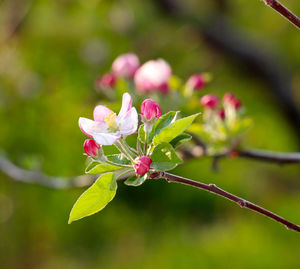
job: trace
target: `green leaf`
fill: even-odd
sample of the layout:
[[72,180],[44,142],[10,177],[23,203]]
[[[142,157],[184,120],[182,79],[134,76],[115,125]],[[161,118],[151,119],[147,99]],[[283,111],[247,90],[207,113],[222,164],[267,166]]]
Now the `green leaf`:
[[196,134],[202,133],[204,132],[203,127],[204,126],[198,123],[194,123],[192,124],[187,128],[188,132],[190,132]]
[[155,147],[151,155],[152,162],[151,167],[156,170],[161,171],[165,171],[170,170],[174,168],[180,163],[183,161],[177,156],[177,155],[175,151],[171,145],[167,143],[162,143]]
[[129,165],[131,164],[130,160],[127,159],[124,154],[111,154],[113,155],[109,155],[108,154],[107,159],[110,161],[116,164],[117,165]]
[[147,174],[145,174],[145,175],[137,177],[135,176],[133,176],[127,179],[124,183],[129,186],[139,186],[145,182],[147,178]]
[[117,184],[115,179],[113,173],[106,173],[98,178],[96,182],[81,195],[76,202],[73,207],[70,214],[68,223],[70,224],[71,222],[96,213],[103,209],[114,197],[116,193],[117,188]]
[[148,142],[151,142],[153,138],[154,137],[159,134],[162,130],[171,124],[171,123],[175,118],[178,112],[170,111],[159,118],[154,125],[150,133],[149,134],[148,138]]
[[146,135],[144,129],[144,124],[143,124],[139,127],[138,134],[138,139],[139,139],[141,143],[145,143],[145,139]]
[[171,141],[177,136],[184,132],[186,128],[190,125],[199,114],[195,114],[193,115],[180,119],[174,122],[168,126],[161,130],[161,132],[153,138],[153,144],[156,145],[161,144],[159,143],[167,142],[167,143]]
[[176,148],[182,144],[190,140],[191,140],[192,136],[188,134],[184,133],[183,133],[179,135],[173,139],[170,143],[174,148]]
[[94,161],[90,163],[86,169],[86,173],[91,175],[98,174],[115,171],[120,169],[123,167],[117,166],[116,166],[108,164],[103,164],[96,161]]

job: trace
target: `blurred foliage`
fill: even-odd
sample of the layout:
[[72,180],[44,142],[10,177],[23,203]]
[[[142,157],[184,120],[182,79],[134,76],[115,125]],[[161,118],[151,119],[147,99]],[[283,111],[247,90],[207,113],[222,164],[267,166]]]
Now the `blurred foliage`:
[[[29,1],[0,1],[0,115],[1,125],[0,146],[11,160],[26,168],[42,169],[46,173],[52,175],[70,176],[82,174],[85,166],[82,145],[84,138],[77,125],[79,116],[91,117],[93,107],[101,100],[101,95],[94,90],[94,81],[97,76],[109,70],[112,60],[121,53],[132,51],[138,54],[142,61],[159,57],[164,58],[172,65],[175,74],[186,80],[190,74],[197,72],[211,72],[214,78],[205,91],[221,95],[228,91],[232,92],[241,99],[253,121],[253,126],[246,136],[244,144],[250,147],[283,151],[294,151],[299,149],[297,144],[299,137],[287,123],[266,85],[256,78],[250,75],[248,70],[227,56],[207,45],[189,25],[179,25],[163,17],[151,1],[67,0],[49,1],[45,0]],[[74,202],[82,190],[58,191],[17,183],[0,174],[0,268],[201,268],[299,268],[300,264],[298,256],[300,245],[298,235],[267,219],[247,211],[211,194],[185,187],[157,181],[148,182],[138,189],[119,184],[118,197],[101,213],[71,225],[67,224],[68,215]],[[239,159],[221,161],[220,173],[213,173],[210,168],[211,160],[192,160],[177,168],[174,172],[194,179],[216,184],[236,194],[258,203],[295,222],[300,224],[300,199],[299,166],[278,167],[274,165]],[[249,38],[255,40],[266,50],[274,48],[293,70],[295,95],[299,97],[300,58],[299,49],[300,38],[299,31],[260,1],[239,1],[228,1],[230,18],[233,24],[246,33]],[[215,10],[214,1],[190,0],[184,3],[204,21]],[[289,8],[300,14],[300,1],[290,0]]]

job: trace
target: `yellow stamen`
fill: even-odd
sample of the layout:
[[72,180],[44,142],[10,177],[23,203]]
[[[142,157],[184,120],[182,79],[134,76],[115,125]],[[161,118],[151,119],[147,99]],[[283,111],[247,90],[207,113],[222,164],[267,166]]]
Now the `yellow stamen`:
[[111,131],[114,132],[118,130],[118,126],[116,120],[117,115],[113,112],[110,113],[110,114],[106,116],[104,120],[108,126]]

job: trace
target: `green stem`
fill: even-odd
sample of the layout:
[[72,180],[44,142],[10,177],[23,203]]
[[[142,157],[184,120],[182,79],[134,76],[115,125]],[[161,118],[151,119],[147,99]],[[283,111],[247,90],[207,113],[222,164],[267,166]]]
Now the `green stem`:
[[127,150],[126,150],[120,141],[118,139],[114,145],[116,146],[119,151],[125,155],[127,159],[131,160],[133,162],[134,160]]
[[148,144],[147,146],[148,136],[148,132],[145,131],[145,137],[144,150],[144,151],[147,156],[147,148]]
[[122,146],[126,152],[130,155],[133,160],[136,158],[136,153],[131,150],[131,149],[124,139],[120,139],[119,141]]

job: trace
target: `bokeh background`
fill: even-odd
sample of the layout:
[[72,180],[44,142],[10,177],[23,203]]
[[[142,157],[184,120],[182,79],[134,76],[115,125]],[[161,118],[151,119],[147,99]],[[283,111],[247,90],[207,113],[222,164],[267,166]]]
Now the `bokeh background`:
[[[128,51],[137,53],[142,61],[160,57],[168,60],[175,74],[186,80],[192,73],[208,71],[215,77],[206,92],[221,94],[230,91],[242,99],[248,115],[252,117],[254,124],[245,136],[244,145],[248,147],[284,151],[299,151],[299,115],[290,112],[279,102],[282,98],[272,86],[272,80],[283,75],[284,94],[292,96],[293,107],[300,108],[300,32],[294,27],[260,1],[229,0],[225,1],[191,0],[179,2],[179,11],[188,13],[189,18],[183,20],[161,6],[163,1],[139,0],[121,1],[105,0],[1,0],[0,5],[0,137],[1,153],[23,168],[38,170],[53,176],[75,176],[83,173],[86,159],[82,154],[82,144],[85,138],[77,126],[79,116],[91,116],[94,105],[101,101],[101,95],[94,90],[94,82],[97,76],[108,71],[114,58]],[[137,189],[120,184],[116,198],[101,213],[67,225],[68,216],[73,204],[84,189],[57,190],[16,182],[0,172],[0,268],[237,268],[299,268],[300,239],[299,235],[268,219],[239,207],[219,197],[188,187],[158,181],[147,182]],[[241,159],[223,159],[218,173],[211,171],[211,158],[188,161],[173,172],[208,183],[214,183],[225,189],[263,206],[299,224],[300,220],[300,165],[280,166]],[[244,41],[260,59],[266,60],[275,71],[271,77],[219,44],[209,38],[213,30],[225,25],[213,26],[221,18],[225,19],[233,36]],[[249,49],[234,41],[227,32],[219,31],[219,37],[238,49]],[[300,2],[296,0],[281,1],[300,16]]]

